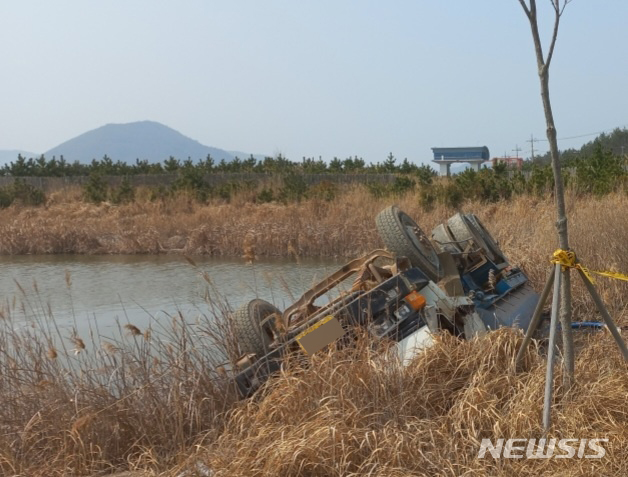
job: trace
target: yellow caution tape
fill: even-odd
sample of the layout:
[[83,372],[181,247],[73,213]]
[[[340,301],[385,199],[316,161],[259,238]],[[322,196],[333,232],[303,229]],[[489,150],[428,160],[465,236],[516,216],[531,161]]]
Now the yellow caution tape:
[[628,275],[622,273],[609,271],[589,271],[598,275],[625,281],[628,281]]
[[563,268],[573,268],[581,270],[589,280],[591,283],[595,283],[588,270],[588,269],[577,262],[575,252],[561,249],[557,249],[553,254],[551,261],[551,263],[556,264],[560,264]]
[[591,283],[595,283],[591,274],[591,273],[619,280],[628,281],[628,275],[622,273],[609,271],[596,271],[588,269],[580,263],[577,262],[575,252],[567,250],[557,249],[553,254],[551,261],[554,264],[559,264],[563,267],[573,268],[581,270]]

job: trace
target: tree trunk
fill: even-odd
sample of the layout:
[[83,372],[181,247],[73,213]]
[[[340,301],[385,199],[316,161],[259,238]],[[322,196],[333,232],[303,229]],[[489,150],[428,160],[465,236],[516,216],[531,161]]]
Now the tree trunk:
[[[561,171],[557,139],[549,93],[549,71],[546,65],[540,68],[539,75],[541,83],[541,93],[547,126],[547,136],[550,148],[551,160],[555,185],[555,200],[557,211],[557,219],[556,226],[558,234],[560,249],[569,250],[568,232],[564,192],[564,183]],[[573,384],[575,368],[575,359],[573,349],[573,339],[571,325],[572,311],[570,268],[564,268],[562,272],[562,279],[560,311],[560,319],[562,331],[564,366],[563,383],[566,389],[570,389]]]
[[[555,184],[555,200],[557,211],[557,219],[556,226],[558,234],[560,249],[569,250],[569,245],[563,180],[560,166],[556,132],[549,94],[549,69],[552,58],[557,37],[560,18],[565,7],[570,0],[563,0],[562,7],[560,0],[550,0],[555,12],[554,30],[546,59],[544,56],[538,28],[536,0],[530,0],[529,5],[523,0],[519,1],[529,21],[533,38],[541,89],[542,101],[546,120],[547,134],[550,150],[552,167]],[[573,339],[571,327],[572,306],[571,295],[570,268],[565,268],[561,273],[560,315],[563,343],[564,369],[563,380],[566,389],[570,389],[574,381],[574,362]]]

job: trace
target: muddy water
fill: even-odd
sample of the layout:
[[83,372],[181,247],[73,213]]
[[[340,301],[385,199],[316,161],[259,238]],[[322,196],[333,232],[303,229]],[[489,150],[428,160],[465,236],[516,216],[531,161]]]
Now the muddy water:
[[[142,329],[155,320],[165,320],[180,313],[188,322],[212,314],[212,304],[222,308],[223,298],[233,309],[255,297],[267,299],[283,309],[295,299],[308,287],[339,266],[336,262],[304,261],[300,263],[284,260],[264,261],[249,265],[240,260],[229,260],[195,257],[195,267],[180,256],[57,256],[20,256],[0,257],[0,297],[3,316],[17,327],[28,326],[34,323],[51,323],[51,316],[58,327],[70,329],[76,328],[81,335],[96,325],[100,335],[106,335],[116,330],[119,325],[130,323]],[[202,278],[204,272],[212,284]]]

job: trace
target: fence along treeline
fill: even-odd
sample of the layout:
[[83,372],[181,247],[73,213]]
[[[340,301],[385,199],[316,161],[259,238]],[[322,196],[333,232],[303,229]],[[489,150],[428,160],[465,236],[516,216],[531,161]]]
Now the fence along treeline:
[[[399,165],[391,153],[384,163],[366,165],[362,159],[350,158],[343,161],[335,159],[328,165],[321,160],[305,159],[299,163],[290,161],[282,156],[260,160],[253,158],[215,164],[211,157],[197,162],[169,158],[160,165],[138,160],[135,164],[116,162],[107,157],[89,164],[67,163],[61,159],[26,159],[20,155],[17,162],[4,166],[0,174],[0,208],[16,203],[36,205],[46,202],[44,193],[71,185],[83,186],[85,200],[98,203],[104,201],[123,203],[134,201],[136,186],[148,187],[150,200],[163,199],[185,193],[203,204],[213,199],[229,201],[238,194],[253,202],[291,202],[309,198],[333,200],[344,190],[337,183],[362,183],[374,197],[398,196],[413,191],[419,194],[421,204],[427,211],[437,203],[459,208],[465,200],[495,202],[521,194],[551,194],[553,177],[551,166],[534,164],[530,171],[508,171],[503,163],[482,171],[467,170],[447,180],[433,180],[436,173],[430,166],[410,164],[406,159]],[[627,190],[628,177],[627,156],[614,154],[599,141],[594,143],[592,153],[567,160],[563,172],[566,185],[577,192],[600,195],[621,189]]]

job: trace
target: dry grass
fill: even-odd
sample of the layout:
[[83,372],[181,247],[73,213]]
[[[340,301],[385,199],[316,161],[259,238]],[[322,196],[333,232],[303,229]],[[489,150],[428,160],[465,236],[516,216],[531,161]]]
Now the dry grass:
[[[293,362],[253,400],[239,403],[212,378],[213,347],[222,346],[226,355],[234,346],[221,340],[227,329],[228,304],[210,300],[207,319],[199,326],[185,325],[180,317],[174,317],[164,339],[132,326],[120,327],[119,337],[100,344],[95,336],[72,336],[58,330],[46,311],[35,329],[17,327],[5,309],[0,324],[0,474],[28,476],[87,475],[112,469],[144,469],[170,476],[201,461],[221,476],[462,475],[628,475],[628,371],[608,333],[579,334],[575,390],[565,396],[558,372],[553,438],[609,438],[604,459],[501,460],[476,458],[481,438],[540,438],[545,361],[537,347],[529,348],[524,372],[515,375],[511,366],[521,335],[504,329],[478,341],[460,342],[446,335],[405,369],[366,346],[315,356],[308,370]],[[200,206],[182,200],[164,204],[144,202],[120,207],[86,205],[74,202],[50,204],[47,209],[8,209],[1,212],[0,249],[3,253],[50,252],[157,252],[176,239],[186,252],[232,255],[352,256],[381,244],[373,228],[374,215],[391,201],[373,199],[357,187],[335,202],[309,201],[288,206],[232,204]],[[556,246],[552,201],[521,197],[509,203],[493,205],[467,204],[465,210],[479,215],[514,263],[521,264],[539,288],[549,269],[548,257]],[[569,198],[571,243],[587,266],[628,271],[628,197],[617,194],[599,198]],[[597,287],[619,324],[628,325],[628,283],[599,278]],[[442,207],[423,214],[414,195],[396,201],[428,231],[453,212]],[[578,282],[574,296],[576,319],[596,319],[594,308]]]
[[226,317],[230,313],[227,305],[216,300],[209,304],[208,315],[193,323],[186,322],[182,316],[173,316],[167,326],[155,321],[149,329],[141,330],[132,324],[120,325],[115,336],[99,337],[97,328],[91,327],[88,336],[78,336],[74,330],[59,329],[49,311],[40,310],[42,315],[30,326],[13,322],[11,315],[14,307],[38,307],[38,296],[8,305],[3,311],[0,324],[0,476],[76,476],[108,473],[116,469],[162,470],[176,465],[185,457],[200,435],[218,427],[236,398],[233,388],[225,386],[225,379],[215,373],[216,366],[233,353],[232,344],[226,340],[228,323],[215,317]]
[[600,460],[583,459],[519,460],[476,458],[482,438],[539,438],[545,369],[545,361],[533,346],[527,354],[525,372],[514,375],[513,358],[522,336],[510,330],[501,330],[480,341],[460,342],[449,336],[443,336],[435,347],[422,354],[406,369],[399,367],[396,362],[379,359],[366,347],[353,351],[331,353],[313,360],[311,369],[291,368],[265,390],[264,395],[243,404],[233,411],[222,435],[198,455],[220,476],[249,476],[302,475],[306,476],[525,475],[627,475],[628,415],[626,367],[608,335],[599,334],[584,338],[577,366],[578,385],[568,397],[563,395],[560,372],[556,379],[557,390],[554,428],[549,437],[581,438],[608,437],[606,457]]
[[[183,196],[163,201],[152,202],[141,198],[129,205],[112,206],[108,204],[96,205],[82,202],[73,190],[50,198],[47,207],[34,208],[15,206],[0,211],[0,254],[82,253],[87,254],[183,252],[187,254],[204,254],[239,257],[253,248],[257,256],[327,256],[350,257],[381,245],[373,225],[375,213],[395,201],[427,231],[451,215],[453,210],[440,206],[427,214],[420,209],[418,193],[412,192],[400,198],[374,199],[363,186],[353,185],[331,202],[313,199],[297,204],[252,204],[245,195],[235,196],[231,203],[214,202],[208,205],[201,205]],[[516,197],[512,202],[488,205],[476,203],[466,203],[463,209],[478,214],[499,237],[507,248],[522,252],[520,257],[536,261],[537,253],[528,254],[531,245],[542,248],[541,253],[547,254],[555,244],[553,228],[554,210],[551,198]],[[572,236],[577,246],[581,236],[596,240],[601,233],[626,232],[626,222],[618,214],[628,206],[628,196],[623,192],[599,198],[574,196],[569,199]]]

